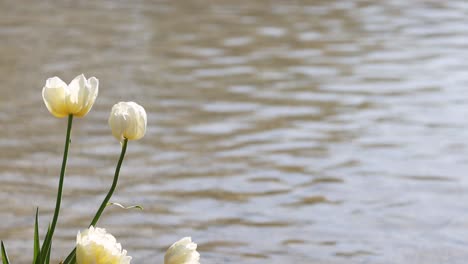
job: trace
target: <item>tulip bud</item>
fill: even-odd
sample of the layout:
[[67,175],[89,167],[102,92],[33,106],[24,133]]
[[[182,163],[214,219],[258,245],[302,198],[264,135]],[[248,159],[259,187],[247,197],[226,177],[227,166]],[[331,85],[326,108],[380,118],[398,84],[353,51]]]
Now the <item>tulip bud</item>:
[[82,232],[78,232],[77,236],[76,257],[76,264],[87,264],[91,263],[98,264],[129,264],[132,258],[126,255],[127,251],[122,249],[121,244],[116,241],[115,237],[108,233],[102,228],[95,228],[92,226]]
[[43,88],[42,93],[43,99],[50,113],[59,118],[67,116],[71,114],[75,116],[82,117],[88,113],[92,107],[98,94],[98,90],[99,82],[97,78],[93,77],[86,79],[84,75],[82,74],[73,79],[71,83],[68,85],[59,78],[55,77],[47,79],[46,84]]
[[171,245],[170,247],[166,252],[164,260],[164,264],[200,264],[199,260],[201,255],[196,251],[197,244],[193,243],[190,237],[185,237]]
[[136,103],[132,102],[119,102],[112,107],[111,113],[108,122],[112,132],[113,136],[122,142],[124,139],[133,140],[137,140],[141,138],[145,135],[147,123],[147,116],[144,108]]

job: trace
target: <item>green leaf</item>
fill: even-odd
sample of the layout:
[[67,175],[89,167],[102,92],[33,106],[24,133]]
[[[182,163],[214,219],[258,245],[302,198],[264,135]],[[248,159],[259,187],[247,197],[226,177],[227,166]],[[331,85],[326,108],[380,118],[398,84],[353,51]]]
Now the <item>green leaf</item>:
[[138,209],[142,210],[144,209],[143,207],[139,205],[135,205],[126,207],[119,203],[112,202],[108,202],[106,206],[113,205],[117,206],[123,209]]
[[[52,244],[52,242],[51,242],[49,247],[48,248],[46,252],[45,264],[49,264],[50,260],[50,255]],[[47,234],[50,236],[51,228],[50,223],[49,225]]]
[[[50,232],[50,222],[49,225],[48,230],[45,237],[43,244],[40,250],[41,254],[40,253],[39,263],[44,264],[42,263],[46,263],[47,252],[50,250],[51,246],[50,239],[51,241]],[[45,248],[48,243],[49,247],[47,249]]]
[[75,264],[76,262],[75,253],[76,255],[76,246],[73,250],[67,257],[63,262],[63,264]]
[[7,253],[5,249],[3,241],[1,241],[1,250],[2,260],[3,264],[9,264],[9,261]]
[[36,261],[38,264],[38,259],[40,259],[40,243],[39,239],[38,222],[38,207],[36,210],[35,220],[34,239],[34,253],[33,264],[36,264]]
[[48,252],[47,250],[46,260],[46,264],[49,264],[50,260],[50,251],[51,253],[50,246]]

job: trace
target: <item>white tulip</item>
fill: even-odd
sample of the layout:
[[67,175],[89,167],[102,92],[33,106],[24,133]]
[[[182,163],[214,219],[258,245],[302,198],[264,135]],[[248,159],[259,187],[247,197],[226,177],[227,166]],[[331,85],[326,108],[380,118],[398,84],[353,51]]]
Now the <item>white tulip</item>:
[[83,117],[89,112],[93,105],[98,94],[99,79],[92,77],[88,79],[82,74],[73,79],[69,85],[68,85],[59,78],[55,77],[47,79],[46,84],[43,88],[42,93],[43,99],[50,113],[58,118],[65,117],[71,114],[78,117]]
[[124,139],[133,140],[137,140],[141,138],[145,135],[147,123],[147,116],[144,108],[136,103],[132,102],[119,102],[113,106],[110,115],[108,122],[112,132],[113,136],[122,142]]
[[200,254],[196,251],[197,245],[192,241],[190,237],[185,237],[180,240],[174,243],[166,252],[164,260],[164,264],[200,264]]
[[131,258],[130,256],[126,256],[127,252],[126,250],[122,250],[121,244],[116,242],[115,237],[105,231],[107,230],[100,228],[95,228],[92,226],[88,229],[83,231],[83,233],[78,232],[77,236],[76,257],[76,264],[130,264]]

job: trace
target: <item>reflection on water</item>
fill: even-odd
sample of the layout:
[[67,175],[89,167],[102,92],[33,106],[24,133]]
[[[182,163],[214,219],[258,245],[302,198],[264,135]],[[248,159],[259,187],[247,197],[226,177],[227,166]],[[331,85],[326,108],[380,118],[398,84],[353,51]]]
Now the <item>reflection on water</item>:
[[101,224],[118,237],[137,263],[162,262],[164,249],[182,236],[190,235],[199,243],[204,263],[461,263],[468,257],[468,180],[468,129],[466,101],[468,44],[468,5],[463,1],[359,1],[208,1],[70,2],[59,5],[48,1],[0,1],[0,75],[1,79],[0,118],[3,135],[0,139],[0,238],[6,241],[12,259],[24,264],[31,258],[34,206],[40,206],[42,230],[52,215],[66,122],[49,116],[39,93],[46,78],[57,74],[68,81],[82,72],[100,78],[101,88],[96,105],[87,117],[75,120],[62,215],[58,224],[55,259],[62,257],[72,248],[77,230],[85,227],[110,183],[120,146],[111,135],[106,123],[111,106],[119,100],[136,100],[148,109],[149,131],[144,140],[130,143],[119,187],[113,200],[127,205],[140,204],[146,208],[141,212],[109,208]]

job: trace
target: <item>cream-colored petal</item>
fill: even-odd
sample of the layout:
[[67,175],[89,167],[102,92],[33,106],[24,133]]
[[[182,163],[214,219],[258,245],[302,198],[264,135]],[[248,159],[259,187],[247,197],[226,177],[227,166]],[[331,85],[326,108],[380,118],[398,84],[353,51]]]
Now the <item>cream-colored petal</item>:
[[123,141],[124,134],[125,130],[126,122],[124,113],[126,109],[125,110],[125,105],[121,104],[123,103],[118,103],[113,106],[109,118],[108,122],[111,129],[111,131],[114,137],[120,141]]
[[121,246],[111,234],[107,233],[105,229],[91,227],[82,233],[77,235],[77,243],[76,250],[77,264],[129,264],[131,260],[131,256],[127,256],[127,250],[122,250]]
[[75,114],[76,116],[81,117],[85,116],[91,109],[98,95],[99,85],[99,81],[96,77],[92,77],[88,79],[86,83],[86,87],[88,91],[87,97],[84,99],[85,101],[81,110]]
[[113,106],[109,119],[109,124],[111,128],[112,133],[115,137],[121,141],[125,138],[129,140],[135,140],[139,139],[143,137],[146,131],[146,113],[143,107],[133,102],[119,102]]
[[126,123],[124,137],[130,140],[136,140],[138,136],[137,131],[138,133],[138,123],[137,110],[133,107],[131,105],[127,104],[127,108]]
[[173,244],[166,252],[164,260],[164,264],[199,264],[200,254],[196,251],[197,245],[193,243],[190,237],[185,237],[178,241]]
[[145,134],[146,133],[147,121],[147,116],[146,112],[143,107],[135,103],[135,107],[137,111],[137,116],[138,122],[137,120],[138,125],[137,130],[137,139],[138,139],[142,138]]
[[126,116],[122,115],[117,115],[119,116],[115,116],[115,121],[112,128],[114,130],[113,134],[119,141],[123,142],[126,132],[127,123]]
[[62,80],[59,77],[55,76],[51,78],[48,78],[46,81],[46,85],[44,86],[51,88],[56,87],[54,88],[61,87],[66,88],[67,86],[67,84]]
[[147,118],[146,113],[143,107],[138,104],[134,102],[128,102],[127,104],[129,108],[129,115],[131,118],[131,125],[128,127],[132,130],[128,132],[131,140],[137,140],[141,138],[145,135],[147,122]]
[[72,114],[76,114],[76,113],[80,112],[83,107],[83,98],[86,97],[88,92],[85,86],[86,84],[86,79],[83,74],[81,74],[74,78],[68,86],[68,89],[66,95],[66,100],[65,100],[67,107],[68,111]]
[[60,118],[68,115],[69,113],[66,106],[65,101],[67,85],[61,79],[57,77],[52,77],[54,78],[50,78],[46,81],[46,85],[43,88],[42,93],[43,99],[50,113],[56,117]]

